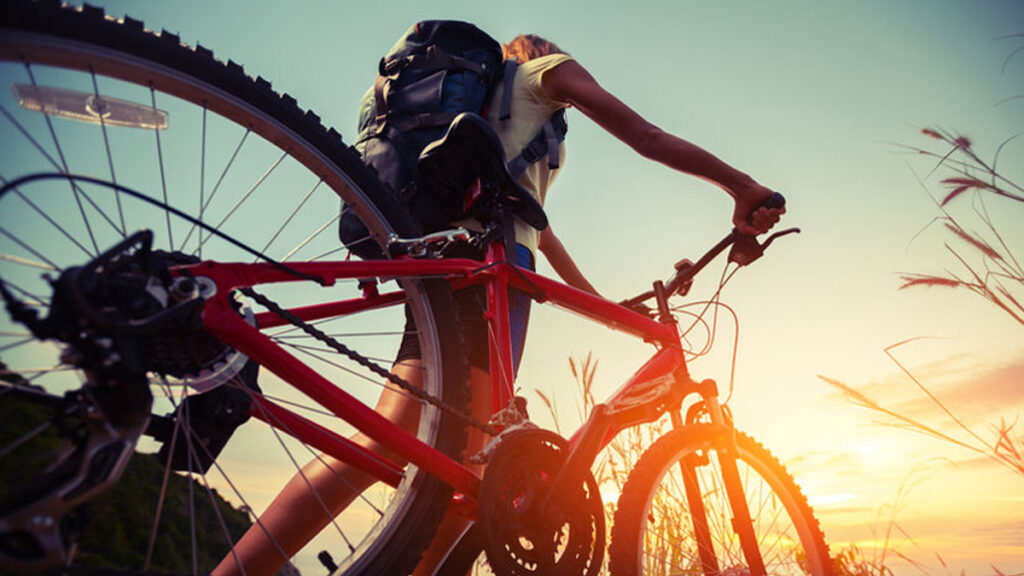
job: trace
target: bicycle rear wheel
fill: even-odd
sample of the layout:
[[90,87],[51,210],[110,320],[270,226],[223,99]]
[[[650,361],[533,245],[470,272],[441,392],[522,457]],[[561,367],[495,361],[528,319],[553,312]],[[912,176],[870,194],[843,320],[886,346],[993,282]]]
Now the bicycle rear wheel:
[[[54,310],[52,280],[69,268],[84,265],[144,227],[172,262],[249,261],[260,258],[211,232],[216,230],[280,263],[349,257],[336,234],[340,200],[358,215],[370,233],[364,241],[384,245],[391,235],[414,236],[417,226],[340,137],[261,78],[249,78],[238,64],[218,62],[206,48],[184,46],[172,33],[155,34],[133,19],[113,20],[98,9],[61,7],[56,2],[15,2],[0,6],[0,81],[7,85],[0,102],[4,154],[0,155],[0,187],[33,173],[47,176],[9,188],[0,196],[0,276],[7,299],[44,318]],[[153,415],[174,414],[188,448],[184,470],[170,470],[169,459],[157,457],[160,444],[144,435],[119,486],[65,516],[39,513],[28,521],[60,527],[46,533],[11,520],[39,500],[55,498],[53,488],[76,474],[95,480],[95,469],[121,466],[81,452],[91,426],[73,409],[84,404],[79,396],[112,386],[76,368],[75,351],[60,342],[38,338],[19,320],[0,313],[0,477],[0,568],[28,569],[65,559],[75,538],[77,565],[141,571],[207,573],[300,466],[320,452],[254,419],[239,427],[218,457],[196,438],[209,439],[209,426],[219,426],[239,406],[221,396],[265,397],[341,435],[352,434],[351,428],[264,370],[257,379],[254,364],[229,349],[206,355],[168,344],[160,348],[181,375],[149,373]],[[452,491],[439,480],[408,466],[395,487],[377,483],[292,561],[308,572],[318,570],[316,552],[327,548],[344,573],[404,573],[414,564],[446,508]],[[415,319],[422,362],[417,370],[425,392],[460,410],[466,406],[466,367],[445,281],[402,277],[403,298],[392,305],[317,323],[318,330],[340,340],[373,365],[389,367],[404,328],[403,303]],[[386,384],[378,374],[289,324],[262,331],[348,393],[372,405]],[[465,423],[436,407],[420,403],[418,438],[453,457],[465,444]],[[325,289],[311,282],[261,288],[260,292],[285,308],[358,297],[363,288],[353,280]],[[239,310],[260,309],[254,302],[239,300]],[[216,461],[202,473],[202,455]],[[324,506],[310,514],[329,515]]]
[[[654,443],[639,460],[624,485],[615,515],[610,552],[611,572],[614,576],[641,575],[647,576],[715,573],[739,575],[750,574],[737,536],[732,527],[731,512],[714,449],[721,440],[717,431],[697,425],[670,432]],[[831,575],[832,569],[828,549],[818,523],[804,496],[783,466],[762,446],[745,434],[737,433],[737,463],[749,506],[754,531],[768,575]],[[700,500],[687,498],[684,475],[692,472],[699,486]],[[706,517],[706,538],[697,537],[701,530],[695,518]],[[711,544],[702,550],[698,543],[702,540]]]

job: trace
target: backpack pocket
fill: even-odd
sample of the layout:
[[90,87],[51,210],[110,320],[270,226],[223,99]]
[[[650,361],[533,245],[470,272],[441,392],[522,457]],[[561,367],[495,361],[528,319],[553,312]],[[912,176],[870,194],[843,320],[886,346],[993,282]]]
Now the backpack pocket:
[[447,75],[445,70],[438,70],[424,75],[418,74],[419,78],[402,78],[403,82],[396,82],[389,87],[386,97],[389,115],[396,117],[426,113],[436,112],[442,109],[443,97],[445,80]]

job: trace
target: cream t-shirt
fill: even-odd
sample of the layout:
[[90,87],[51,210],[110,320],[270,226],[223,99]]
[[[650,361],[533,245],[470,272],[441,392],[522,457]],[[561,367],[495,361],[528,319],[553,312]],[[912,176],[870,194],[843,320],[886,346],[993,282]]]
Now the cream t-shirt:
[[[511,160],[520,154],[526,146],[541,130],[557,110],[567,107],[569,103],[553,101],[543,90],[542,81],[544,73],[573,58],[565,54],[552,54],[531,60],[519,66],[514,77],[511,98],[510,118],[502,122],[498,117],[504,95],[504,81],[498,83],[490,106],[489,123],[501,139],[507,160]],[[565,161],[565,147],[563,142],[559,151],[559,168],[550,169],[546,157],[528,166],[518,182],[531,193],[543,207],[547,192]],[[539,231],[516,219],[516,241],[527,247],[536,255],[539,236]]]

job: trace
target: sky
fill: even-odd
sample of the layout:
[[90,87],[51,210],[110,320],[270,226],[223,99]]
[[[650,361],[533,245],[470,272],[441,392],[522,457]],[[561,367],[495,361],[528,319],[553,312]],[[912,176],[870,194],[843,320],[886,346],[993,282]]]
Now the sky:
[[[352,140],[358,100],[373,79],[378,59],[414,20],[455,17],[474,22],[501,40],[526,31],[547,36],[573,55],[604,86],[661,128],[691,140],[788,197],[788,213],[780,226],[799,226],[803,234],[780,240],[762,261],[738,273],[722,295],[740,320],[732,409],[739,426],[768,446],[802,483],[835,550],[855,544],[869,557],[882,558],[900,574],[921,573],[907,558],[932,573],[1024,573],[1024,478],[969,450],[880,423],[876,414],[851,404],[819,375],[851,385],[893,409],[947,432],[953,425],[901,369],[902,365],[978,433],[991,438],[991,425],[1024,415],[1024,327],[970,293],[933,288],[899,291],[899,273],[954,269],[930,196],[944,193],[929,159],[908,153],[900,145],[934,146],[919,130],[935,126],[969,137],[980,156],[991,159],[999,145],[1024,129],[1024,56],[1024,1],[854,1],[530,1],[499,3],[458,1],[314,2],[93,1],[117,17],[126,13],[245,65],[248,74],[263,76]],[[616,301],[642,291],[684,257],[695,258],[729,231],[730,199],[716,187],[645,160],[573,110],[569,116],[568,161],[545,206],[554,228],[598,291]],[[599,393],[609,393],[646,359],[647,347],[557,310],[535,308],[519,383],[527,398],[536,401],[536,389],[555,396],[571,422],[575,390],[566,359],[594,355]],[[693,375],[729,383],[734,330],[724,314],[713,352],[691,364]],[[1024,258],[1023,207],[993,201],[988,205],[1008,245]],[[1003,148],[1000,167],[1023,181],[1024,139]],[[694,300],[710,297],[720,268],[694,287]],[[972,218],[964,202],[957,213]]]

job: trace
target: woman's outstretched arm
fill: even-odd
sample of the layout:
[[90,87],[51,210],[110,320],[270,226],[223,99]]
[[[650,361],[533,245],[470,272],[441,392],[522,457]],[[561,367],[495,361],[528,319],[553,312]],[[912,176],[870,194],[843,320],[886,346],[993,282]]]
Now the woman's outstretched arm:
[[578,62],[572,60],[561,64],[546,73],[542,80],[543,89],[552,100],[568,103],[642,155],[677,170],[708,180],[722,187],[735,201],[733,223],[742,232],[752,234],[765,232],[777,222],[784,209],[756,208],[773,193],[745,173],[734,168],[698,145],[661,130],[602,87]]

